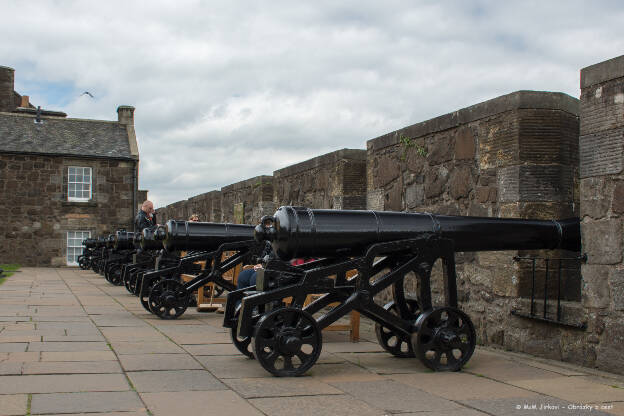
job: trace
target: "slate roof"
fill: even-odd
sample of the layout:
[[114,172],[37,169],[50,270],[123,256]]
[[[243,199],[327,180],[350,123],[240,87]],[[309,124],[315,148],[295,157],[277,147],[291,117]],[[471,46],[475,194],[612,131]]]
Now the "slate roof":
[[59,155],[72,155],[92,157],[104,157],[130,159],[134,159],[130,151],[126,126],[117,122],[109,121],[63,118],[42,118],[43,122],[36,124],[34,116],[12,113],[0,113],[0,152],[18,152]]

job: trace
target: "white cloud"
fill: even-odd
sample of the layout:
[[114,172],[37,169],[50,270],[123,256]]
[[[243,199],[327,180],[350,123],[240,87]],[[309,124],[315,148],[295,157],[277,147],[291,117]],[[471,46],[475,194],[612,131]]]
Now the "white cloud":
[[[529,1],[517,2],[471,1],[429,2],[400,1],[294,2],[276,0],[252,2],[242,1],[131,2],[57,1],[3,2],[3,15],[10,16],[0,27],[0,64],[16,68],[16,89],[38,104],[67,112],[72,117],[115,119],[117,105],[128,104],[136,107],[135,120],[141,155],[140,187],[149,189],[158,206],[205,192],[340,148],[364,148],[366,139],[519,89],[562,91],[578,97],[579,68],[624,54],[624,5],[617,1]],[[78,94],[89,90],[95,99]]]

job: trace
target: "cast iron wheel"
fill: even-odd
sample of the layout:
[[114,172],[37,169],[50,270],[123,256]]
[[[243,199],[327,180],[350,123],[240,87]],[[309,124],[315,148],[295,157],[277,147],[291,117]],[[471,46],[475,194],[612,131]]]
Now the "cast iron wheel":
[[[415,357],[410,335],[404,335],[397,333],[391,329],[376,322],[375,327],[375,332],[379,343],[386,351],[399,358],[406,358]],[[420,307],[416,299],[405,299],[407,308],[410,315],[402,318],[406,320],[416,321],[420,313]],[[384,305],[385,309],[396,315],[400,315],[398,307],[394,300]]]
[[108,263],[104,268],[104,276],[106,280],[107,281],[112,284],[112,282],[110,276],[110,271],[114,263],[112,264]]
[[77,261],[80,268],[80,269],[85,270],[87,270],[89,267],[89,262],[87,258],[83,255],[82,255],[78,257]]
[[298,376],[303,374],[314,365],[320,356],[322,345],[322,336],[320,328],[312,315],[300,309],[288,307],[274,310],[262,316],[256,325],[252,342],[253,346],[254,356],[267,371],[276,376]]
[[130,287],[130,284],[131,280],[136,272],[137,271],[127,271],[126,274],[124,281],[125,282],[123,282],[126,289],[129,293],[132,293],[132,291]]
[[137,271],[129,273],[131,274],[127,281],[126,288],[129,292],[136,296],[135,292],[136,288],[137,277],[140,273]]
[[411,335],[412,346],[418,357],[426,366],[435,371],[459,371],[464,364],[469,360],[474,351],[476,343],[476,335],[474,327],[469,317],[463,311],[450,307],[443,307],[424,312],[417,320],[418,331]]
[[155,284],[152,288],[149,295],[149,307],[151,312],[163,319],[176,319],[184,313],[188,306],[190,295],[184,288],[182,283],[173,279],[165,279]]
[[[254,358],[253,351],[251,345],[252,338],[250,336],[242,337],[237,335],[237,324],[230,329],[230,334],[232,342],[237,349],[242,353],[248,357],[252,359]],[[242,305],[238,305],[235,310],[234,316],[237,321],[240,314],[241,306]],[[253,324],[256,324],[260,316],[256,314],[257,315],[252,316]]]
[[[150,283],[150,284],[145,287],[143,291],[146,292],[142,295],[140,292],[142,291],[141,288],[137,288],[138,293],[139,292],[138,296],[142,305],[148,312],[153,313],[151,309],[150,308],[150,302],[149,298],[151,293],[151,291],[156,283],[160,282],[160,280],[152,279],[151,278]],[[143,277],[142,281],[145,282],[145,280]]]
[[119,286],[123,284],[121,273],[122,273],[122,265],[117,263],[110,266],[108,273],[109,282],[116,286]]

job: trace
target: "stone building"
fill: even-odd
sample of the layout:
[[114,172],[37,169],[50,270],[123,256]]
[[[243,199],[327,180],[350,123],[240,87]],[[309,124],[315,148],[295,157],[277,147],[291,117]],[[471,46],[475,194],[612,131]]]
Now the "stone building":
[[25,266],[55,266],[74,265],[83,239],[113,232],[118,228],[132,229],[137,206],[145,197],[145,191],[137,190],[139,157],[134,127],[134,107],[122,106],[117,108],[118,117],[116,121],[93,120],[69,118],[64,113],[36,108],[29,103],[29,97],[20,95],[14,91],[14,69],[0,66],[0,219],[0,262],[18,263]]

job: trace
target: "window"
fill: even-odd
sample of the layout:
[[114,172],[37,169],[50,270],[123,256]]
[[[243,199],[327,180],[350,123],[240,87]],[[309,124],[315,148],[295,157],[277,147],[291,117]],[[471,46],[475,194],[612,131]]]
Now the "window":
[[90,231],[67,231],[67,265],[72,266],[78,266],[77,259],[82,253],[83,249],[82,241],[91,237]]
[[92,195],[91,191],[92,185],[91,187],[92,169],[89,167],[74,167],[70,166],[68,169],[68,201],[89,201]]

